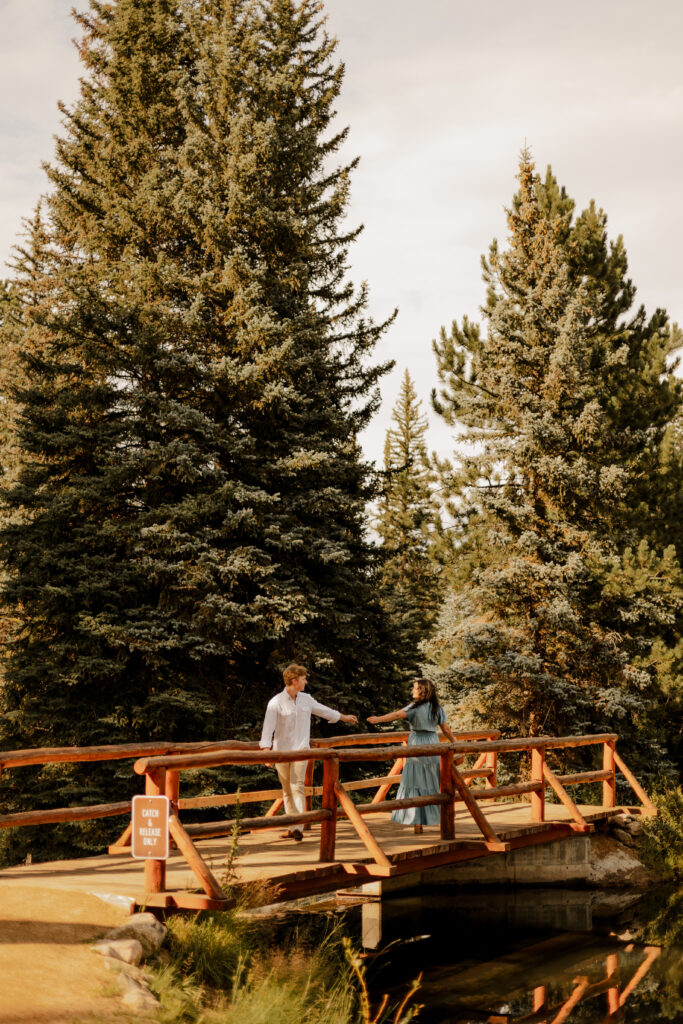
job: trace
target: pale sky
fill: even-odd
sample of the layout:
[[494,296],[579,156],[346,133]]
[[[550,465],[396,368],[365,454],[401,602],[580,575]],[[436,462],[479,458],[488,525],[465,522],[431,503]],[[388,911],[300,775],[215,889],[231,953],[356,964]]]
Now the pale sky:
[[[683,206],[680,181],[683,162],[683,3],[673,0],[467,0],[325,0],[330,29],[339,39],[339,54],[348,67],[337,122],[351,125],[347,154],[362,156],[353,184],[349,221],[366,225],[352,251],[353,277],[370,283],[371,311],[379,320],[398,305],[400,314],[377,355],[396,359],[396,368],[383,385],[383,407],[363,439],[367,454],[378,461],[403,371],[409,368],[426,409],[436,378],[431,342],[441,327],[466,314],[476,317],[483,297],[479,260],[494,236],[506,237],[504,208],[513,195],[518,153],[527,140],[541,172],[548,163],[582,209],[592,197],[608,214],[610,235],[623,234],[638,295],[649,311],[663,305],[675,321],[683,322]],[[21,225],[46,185],[40,161],[52,158],[59,119],[56,102],[75,100],[80,68],[70,40],[78,33],[69,13],[73,0],[0,0],[0,256],[6,261]],[[444,455],[452,448],[447,430],[433,418],[429,444]]]

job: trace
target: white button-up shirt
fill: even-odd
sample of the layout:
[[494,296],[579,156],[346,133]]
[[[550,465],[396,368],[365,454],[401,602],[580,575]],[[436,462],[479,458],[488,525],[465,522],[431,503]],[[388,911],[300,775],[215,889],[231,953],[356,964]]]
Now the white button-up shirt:
[[310,742],[310,727],[312,714],[334,723],[341,719],[341,712],[332,709],[318,702],[306,692],[299,692],[295,700],[284,690],[271,699],[267,706],[259,747],[276,750],[296,750],[309,748]]

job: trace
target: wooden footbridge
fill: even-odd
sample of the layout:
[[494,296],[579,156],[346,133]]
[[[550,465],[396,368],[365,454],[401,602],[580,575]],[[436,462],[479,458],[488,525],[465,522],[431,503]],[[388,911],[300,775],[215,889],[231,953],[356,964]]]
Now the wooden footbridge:
[[[249,768],[271,763],[273,752],[259,750],[256,743],[233,741],[209,744],[151,744],[82,748],[58,748],[0,752],[0,770],[20,770],[23,765],[134,759],[134,772],[145,778],[145,795],[168,797],[171,852],[168,859],[131,859],[131,823],[104,857],[20,866],[0,872],[0,879],[131,896],[137,903],[164,908],[225,909],[235,902],[229,892],[253,883],[269,887],[271,898],[283,900],[349,887],[589,832],[601,821],[617,813],[616,772],[623,774],[647,814],[656,810],[616,750],[617,734],[503,739],[497,731],[458,734],[454,743],[407,746],[408,732],[375,733],[314,740],[309,750],[277,751],[277,761],[306,761],[307,811],[297,815],[283,815],[280,790],[249,790]],[[130,800],[118,803],[38,810],[0,816],[0,829],[131,814]],[[189,797],[181,796],[182,772],[226,765],[240,766],[244,773],[244,790]],[[401,800],[388,798],[408,758],[436,757],[440,764],[440,791]],[[441,825],[416,836],[411,828],[390,822],[395,808],[439,806]],[[555,770],[566,751],[593,747],[601,756],[599,767],[561,775]],[[569,786],[599,783],[600,804],[577,804],[568,793]],[[208,807],[235,807],[232,817],[192,823],[187,814]],[[390,766],[387,773],[350,781],[343,778],[352,764],[366,772],[378,764]],[[297,824],[306,830],[302,843],[280,838],[279,832]],[[240,853],[225,873],[226,856],[237,833]],[[501,755],[516,763],[516,779],[507,763],[504,782],[498,784]],[[268,804],[266,813],[251,818],[244,813],[247,803]],[[369,800],[357,802],[361,792],[368,790]],[[322,768],[321,784],[315,785],[315,773]]]

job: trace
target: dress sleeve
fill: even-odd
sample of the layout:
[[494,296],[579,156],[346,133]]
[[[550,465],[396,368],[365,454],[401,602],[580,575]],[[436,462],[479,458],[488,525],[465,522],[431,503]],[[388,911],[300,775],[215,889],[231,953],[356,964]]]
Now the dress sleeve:
[[412,704],[410,704],[402,709],[405,712],[406,718],[411,725],[419,709]]
[[447,716],[445,711],[441,705],[439,705],[438,710],[437,720],[437,724],[440,725],[444,724],[447,720]]

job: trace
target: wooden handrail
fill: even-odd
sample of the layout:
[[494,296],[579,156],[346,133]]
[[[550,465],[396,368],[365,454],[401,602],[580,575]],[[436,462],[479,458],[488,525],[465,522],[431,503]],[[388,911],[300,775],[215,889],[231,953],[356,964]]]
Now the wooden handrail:
[[[227,740],[219,741],[171,742],[149,742],[103,745],[84,747],[42,747],[0,752],[0,769],[49,763],[74,763],[138,758],[148,756],[228,749],[260,750],[258,741]],[[311,749],[334,748],[353,745],[362,746],[369,745],[373,746],[405,742],[410,735],[408,731],[393,731],[345,735],[323,738],[312,738]],[[499,729],[457,733],[459,739],[466,741],[478,739],[497,739],[500,735]]]
[[226,764],[260,764],[278,762],[292,762],[312,759],[321,760],[332,758],[345,762],[392,760],[426,756],[438,756],[447,748],[458,754],[519,752],[545,748],[557,749],[600,744],[606,741],[616,741],[617,735],[611,733],[570,737],[539,737],[481,742],[467,742],[441,743],[409,746],[377,748],[368,751],[362,748],[321,748],[290,751],[254,750],[239,750],[142,758],[135,763],[134,769],[139,775],[160,768],[186,769],[200,767],[214,767]]
[[[512,796],[520,796],[525,794],[538,792],[542,788],[543,782],[532,780],[527,782],[517,783],[513,783],[501,786],[486,788],[471,788],[470,793],[477,800],[492,800]],[[461,777],[465,774],[461,772]]]
[[75,807],[48,809],[13,813],[0,816],[0,829],[14,827],[96,819],[111,816],[130,814],[131,808],[131,800],[109,804],[88,805]]
[[327,820],[330,816],[329,812],[324,809],[319,811],[303,812],[299,814],[287,815],[279,815],[275,817],[261,816],[252,818],[234,819],[227,819],[184,826],[187,834],[194,838],[209,838],[230,834],[237,823],[240,828],[252,830],[287,827],[300,824],[320,822]]
[[181,743],[159,742],[81,747],[35,748],[12,751],[0,751],[0,769],[60,762],[74,763],[138,758],[145,755],[149,756],[196,751],[207,751],[225,749],[259,749],[258,742],[252,741],[224,740],[226,741]]
[[[311,739],[311,749],[328,748],[337,748],[345,746],[375,746],[397,742],[406,742],[410,735],[410,731],[402,730],[388,730],[369,733],[344,735],[342,736]],[[456,732],[458,741],[468,742],[479,740],[497,740],[501,735],[500,730],[478,730],[466,732]],[[438,740],[443,743],[448,742],[446,736],[440,735]]]
[[597,782],[609,780],[612,775],[611,770],[604,770],[588,771],[572,774],[557,776],[557,779],[563,786]]

